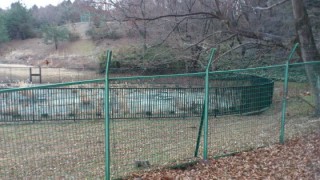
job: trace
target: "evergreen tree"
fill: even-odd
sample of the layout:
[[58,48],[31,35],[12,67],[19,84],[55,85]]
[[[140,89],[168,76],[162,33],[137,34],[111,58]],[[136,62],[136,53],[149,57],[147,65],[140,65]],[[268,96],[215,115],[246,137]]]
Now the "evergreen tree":
[[5,42],[9,40],[8,33],[6,25],[4,16],[1,14],[0,15],[0,43],[1,43]]
[[53,25],[48,25],[41,28],[43,29],[44,39],[45,43],[49,44],[53,43],[55,46],[56,51],[58,49],[58,45],[59,41],[69,40],[69,32],[67,28],[63,27],[61,27]]
[[24,39],[31,38],[34,36],[32,24],[33,24],[32,16],[30,12],[19,2],[17,2],[11,4],[11,8],[7,11],[6,18],[6,24],[9,36],[12,39]]

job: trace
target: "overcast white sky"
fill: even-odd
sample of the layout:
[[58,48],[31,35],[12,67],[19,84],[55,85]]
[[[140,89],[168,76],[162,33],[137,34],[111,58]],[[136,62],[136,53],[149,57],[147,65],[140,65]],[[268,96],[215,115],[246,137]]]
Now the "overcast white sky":
[[[32,6],[36,4],[39,7],[45,7],[47,5],[51,4],[55,6],[56,5],[62,2],[64,0],[20,0],[20,2],[26,6],[27,8],[31,8]],[[19,1],[19,0],[0,0],[0,8],[5,9],[9,8],[11,4],[11,3]]]

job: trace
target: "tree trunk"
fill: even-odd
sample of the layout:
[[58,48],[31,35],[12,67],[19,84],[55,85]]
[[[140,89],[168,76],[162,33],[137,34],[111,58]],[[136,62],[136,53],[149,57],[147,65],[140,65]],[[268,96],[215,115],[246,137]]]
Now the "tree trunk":
[[[301,53],[302,58],[304,62],[311,61],[320,61],[320,57],[318,52],[317,49],[310,24],[308,14],[303,2],[303,0],[291,0],[293,8],[293,16],[294,14],[295,24],[296,30],[300,45]],[[312,89],[315,96],[315,115],[319,117],[320,115],[320,86],[318,80],[319,82],[320,74],[320,65],[306,65],[305,67],[307,76]]]
[[59,49],[58,48],[58,41],[57,37],[54,37],[55,50]]

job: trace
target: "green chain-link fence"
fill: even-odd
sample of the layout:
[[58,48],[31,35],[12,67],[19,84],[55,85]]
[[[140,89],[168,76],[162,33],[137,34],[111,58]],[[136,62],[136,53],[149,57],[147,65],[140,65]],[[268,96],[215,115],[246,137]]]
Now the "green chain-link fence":
[[[104,94],[98,93],[94,93],[83,95],[84,90],[75,88],[81,86],[86,86],[89,93],[93,88],[104,86],[104,80],[93,80],[91,81],[74,83],[50,85],[2,90],[1,96],[0,149],[0,179],[82,179],[86,177],[93,178],[102,178],[105,176],[104,169],[105,160],[104,151],[105,144],[104,127],[104,121],[99,117],[104,115],[103,104]],[[51,89],[60,86],[64,87],[60,89]]]
[[[171,75],[124,77],[109,77],[108,70],[105,79],[12,89],[0,90],[0,179],[52,179],[56,178],[75,179],[93,179],[110,178],[114,179],[126,176],[133,172],[166,166],[173,166],[203,158],[225,156],[233,153],[273,144],[295,136],[319,130],[320,122],[314,115],[319,105],[315,99],[319,98],[320,80],[319,71],[306,71],[311,67],[316,70],[320,62],[310,62],[237,70],[208,72],[198,73]],[[107,56],[110,63],[111,57],[110,51]]]

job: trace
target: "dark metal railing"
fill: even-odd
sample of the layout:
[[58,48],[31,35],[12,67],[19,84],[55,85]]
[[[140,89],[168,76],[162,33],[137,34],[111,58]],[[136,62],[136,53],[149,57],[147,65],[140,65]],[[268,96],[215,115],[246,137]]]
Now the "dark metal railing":
[[[80,120],[103,119],[105,114],[104,109],[104,88],[46,88],[42,89],[33,89],[2,93],[0,95],[0,122],[27,121],[39,121]],[[110,88],[110,116],[114,119],[157,118],[163,118],[194,117],[201,116],[204,99],[204,88]],[[261,111],[270,106],[272,102],[273,86],[273,82],[263,84],[243,87],[211,87],[209,90],[209,102],[208,113],[212,116],[217,116],[235,114],[248,114]]]

